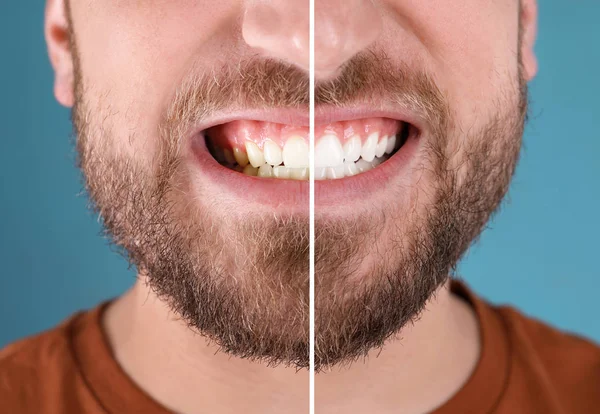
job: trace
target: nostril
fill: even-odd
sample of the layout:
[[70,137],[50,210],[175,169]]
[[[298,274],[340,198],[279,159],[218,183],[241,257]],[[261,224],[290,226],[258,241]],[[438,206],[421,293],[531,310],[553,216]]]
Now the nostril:
[[369,0],[344,0],[343,5],[335,1],[326,3],[320,2],[315,5],[319,8],[315,11],[315,71],[322,73],[332,73],[336,71],[354,56],[374,43],[381,33],[382,27],[382,18],[376,6]]
[[309,68],[309,27],[308,4],[294,6],[294,2],[278,0],[268,4],[260,3],[251,5],[246,8],[242,25],[242,36],[246,44],[259,51],[266,56],[290,63],[305,69]]

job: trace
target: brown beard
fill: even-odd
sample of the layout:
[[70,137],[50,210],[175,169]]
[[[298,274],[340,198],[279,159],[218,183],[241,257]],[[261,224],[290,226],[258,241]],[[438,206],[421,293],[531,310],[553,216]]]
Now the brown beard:
[[[519,67],[519,75],[496,105],[497,110],[483,128],[464,134],[451,116],[451,108],[432,80],[425,74],[412,74],[408,68],[393,67],[381,52],[358,57],[344,74],[332,84],[322,85],[321,95],[331,105],[342,105],[362,93],[355,89],[366,88],[365,95],[374,97],[379,91],[391,100],[420,114],[432,128],[421,154],[423,175],[421,180],[429,195],[418,207],[392,205],[405,193],[419,189],[390,189],[389,205],[372,207],[364,214],[342,219],[316,216],[315,231],[315,363],[317,371],[337,364],[350,362],[383,345],[388,338],[400,332],[405,325],[416,320],[435,291],[446,281],[469,246],[478,236],[508,190],[518,159],[527,111],[527,86]],[[378,238],[387,236],[387,243],[378,243]],[[365,269],[364,262],[375,263]]]
[[[106,233],[137,268],[153,291],[190,327],[214,341],[223,352],[272,364],[285,363],[302,369],[309,365],[308,336],[309,227],[307,216],[252,216],[231,224],[230,218],[210,208],[211,195],[204,192],[193,205],[180,194],[190,194],[189,174],[180,156],[186,127],[209,114],[228,107],[304,107],[309,100],[305,73],[273,61],[250,61],[203,76],[194,74],[186,78],[161,121],[157,156],[148,163],[116,153],[110,145],[121,138],[106,114],[108,105],[94,102],[85,87],[72,35],[76,104],[73,111],[80,165],[93,208],[101,216]],[[505,195],[518,158],[526,110],[526,87],[521,75],[485,128],[462,137],[448,105],[428,74],[416,73],[409,68],[394,68],[380,52],[360,55],[347,65],[339,79],[317,86],[317,105],[346,105],[359,98],[387,99],[406,105],[426,119],[432,129],[423,153],[427,182],[431,187],[431,197],[427,205],[400,216],[390,204],[351,219],[328,219],[316,211],[315,272],[316,294],[316,340],[315,361],[317,370],[365,355],[418,316],[435,290],[441,285]],[[379,251],[370,248],[382,233],[390,236],[390,245]],[[368,277],[355,271],[368,257],[379,261],[368,269]],[[451,147],[462,141],[458,161]],[[220,229],[223,223],[237,229],[234,234]]]
[[[76,81],[76,105],[73,112],[80,166],[92,206],[102,219],[106,234],[138,270],[152,290],[189,326],[211,339],[225,352],[251,359],[262,360],[270,364],[285,363],[301,366],[306,364],[308,349],[308,220],[307,216],[275,215],[245,217],[234,223],[226,223],[232,219],[209,207],[214,198],[204,188],[198,198],[202,202],[192,203],[180,194],[190,194],[189,173],[179,157],[181,136],[179,127],[171,126],[175,118],[168,115],[161,131],[159,156],[151,163],[152,168],[142,167],[143,163],[112,151],[110,143],[116,139],[103,111],[88,105],[80,75]],[[169,111],[183,119],[193,114],[177,111],[180,100],[175,100]],[[188,89],[184,100],[188,105],[197,90]],[[229,231],[223,229],[227,224]]]

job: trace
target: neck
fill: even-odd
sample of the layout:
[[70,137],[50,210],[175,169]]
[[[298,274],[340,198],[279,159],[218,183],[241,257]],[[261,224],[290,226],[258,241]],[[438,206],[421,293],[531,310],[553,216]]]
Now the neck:
[[[202,411],[220,414],[229,413],[304,413],[308,411],[308,372],[286,367],[267,367],[259,363],[225,355],[213,344],[187,327],[146,285],[140,277],[133,288],[114,303],[105,314],[104,325],[116,358],[126,373],[148,394],[165,407],[175,412],[194,413],[202,406]],[[468,305],[453,295],[447,285],[439,289],[430,301],[418,321],[404,328],[397,338],[390,340],[382,350],[373,350],[368,358],[340,368],[336,367],[317,375],[315,382],[315,407],[320,413],[347,412],[391,412],[416,413],[429,412],[441,405],[460,389],[476,366],[480,350],[478,326],[475,315]]]
[[308,372],[282,366],[272,367],[227,355],[219,351],[218,347],[188,328],[149,288],[140,276],[134,287],[109,307],[105,314],[104,325],[116,359],[126,373],[150,396],[168,409],[175,412],[186,413],[198,412],[198,407],[202,407],[202,411],[219,414],[230,413],[306,413],[308,409]]
[[465,383],[476,366],[480,354],[479,328],[474,312],[467,303],[452,294],[448,283],[436,291],[419,320],[407,326],[381,350],[373,350],[368,357],[345,367],[334,367],[329,371],[318,374],[315,381],[316,392],[315,397],[317,410],[323,414],[336,412],[419,413],[430,412],[451,398]]

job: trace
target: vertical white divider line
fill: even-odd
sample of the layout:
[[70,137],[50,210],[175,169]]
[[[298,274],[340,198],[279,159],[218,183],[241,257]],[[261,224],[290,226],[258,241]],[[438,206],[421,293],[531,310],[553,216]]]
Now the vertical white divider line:
[[309,198],[309,307],[309,414],[315,414],[315,269],[314,265],[315,239],[315,201],[314,196],[315,182],[314,178],[315,170],[314,166],[315,142],[315,51],[314,46],[315,32],[315,0],[309,0],[309,118],[309,189],[310,193]]

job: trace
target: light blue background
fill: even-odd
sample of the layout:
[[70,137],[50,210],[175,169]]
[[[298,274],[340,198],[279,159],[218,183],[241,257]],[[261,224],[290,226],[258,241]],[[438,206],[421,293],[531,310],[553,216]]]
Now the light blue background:
[[[531,118],[526,135],[522,160],[512,187],[510,199],[461,266],[460,272],[476,291],[495,302],[508,302],[561,328],[580,333],[600,341],[600,272],[599,268],[600,206],[600,137],[598,121],[600,113],[600,25],[600,1],[541,0],[538,51],[540,73],[531,86]],[[122,293],[134,281],[134,275],[122,258],[111,251],[106,240],[98,236],[101,227],[87,210],[74,160],[71,136],[70,113],[55,102],[52,92],[52,73],[47,59],[43,35],[43,0],[3,1],[0,14],[1,78],[0,113],[1,121],[0,179],[0,347],[15,339],[53,326],[78,309],[90,307],[102,300]]]

